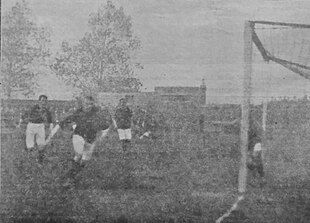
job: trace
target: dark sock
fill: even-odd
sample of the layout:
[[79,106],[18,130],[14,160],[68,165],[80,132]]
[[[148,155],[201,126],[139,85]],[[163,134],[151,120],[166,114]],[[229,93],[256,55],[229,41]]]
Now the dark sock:
[[81,160],[79,164],[79,169],[82,170],[86,165],[86,161],[84,160],[85,161]]
[[125,139],[126,148],[129,149],[130,149],[131,145],[131,141],[127,139],[126,141]]
[[68,173],[68,177],[72,179],[75,179],[79,172],[81,172],[84,167],[85,167],[85,163],[73,162],[72,166]]
[[126,140],[121,140],[122,148],[124,152],[127,150]]
[[45,156],[44,154],[44,150],[39,150],[38,153],[38,162],[41,163],[42,163]]
[[264,170],[263,165],[259,165],[258,168],[258,173],[262,179],[264,176]]
[[34,147],[27,148],[27,145],[25,148],[25,151],[30,152],[32,152],[34,149]]

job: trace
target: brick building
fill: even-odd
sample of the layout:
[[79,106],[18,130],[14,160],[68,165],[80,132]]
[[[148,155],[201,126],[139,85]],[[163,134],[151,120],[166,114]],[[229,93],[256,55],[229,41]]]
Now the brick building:
[[184,103],[190,102],[191,103],[195,103],[202,106],[206,105],[206,85],[203,79],[201,85],[198,87],[185,87],[173,86],[163,87],[159,86],[154,88],[156,89],[152,92],[126,93],[102,93],[98,94],[98,99],[101,104],[110,106],[115,107],[117,104],[120,98],[127,97],[130,104],[141,105],[146,105],[150,101],[159,101],[162,103],[167,103],[171,102]]
[[155,87],[155,89],[154,93],[158,96],[163,100],[169,102],[195,102],[201,105],[205,105],[206,103],[206,86],[204,80],[202,80],[201,86],[197,87],[180,87],[176,86],[162,87]]

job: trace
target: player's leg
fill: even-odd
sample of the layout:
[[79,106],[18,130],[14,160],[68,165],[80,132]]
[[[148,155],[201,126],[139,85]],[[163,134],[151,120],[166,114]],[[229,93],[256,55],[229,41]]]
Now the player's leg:
[[132,134],[131,133],[131,129],[126,129],[124,130],[125,134],[125,145],[126,149],[130,149],[131,145]]
[[101,131],[101,136],[100,134],[101,139],[106,138],[109,130],[109,128],[108,128],[106,129],[105,129]]
[[127,189],[134,187],[135,183],[134,175],[133,175],[135,167],[134,166],[135,155],[134,151],[131,150],[131,144],[132,134],[131,129],[126,129],[124,130],[125,134],[125,147],[127,152],[125,156],[124,155],[125,165],[125,175],[124,188]]
[[266,184],[265,175],[263,163],[261,152],[258,157],[257,170],[258,176],[259,174],[259,181],[260,187],[262,187]]
[[264,172],[264,168],[262,162],[260,161],[257,166],[257,172],[260,178],[264,178],[265,174]]
[[264,169],[262,161],[261,160],[258,164],[258,168],[256,169],[258,169],[258,173],[261,178],[263,178],[265,176]]
[[254,147],[254,151],[253,151],[255,159],[256,167],[256,172],[257,176],[256,177],[258,178],[260,186],[262,186],[264,182],[264,172],[262,156],[262,148],[261,143],[256,143]]
[[117,129],[120,141],[121,141],[122,148],[125,153],[126,150],[126,143],[125,130],[123,129]]
[[44,124],[37,124],[36,129],[36,140],[38,147],[38,163],[42,164],[45,156],[44,152],[45,146],[45,128]]
[[256,166],[252,152],[251,151],[248,155],[247,162],[247,167],[249,171],[248,174],[249,180],[249,184],[253,186],[255,186],[255,181],[254,183],[255,179],[256,171]]
[[[76,138],[78,138],[75,142],[75,150],[76,154],[75,157],[71,170],[69,171],[67,183],[66,181],[65,185],[69,185],[67,186],[74,184],[75,186],[78,181],[77,177],[80,172],[85,168],[86,164],[90,161],[92,154],[94,150],[95,144],[92,144],[85,142],[85,140],[78,137]],[[83,144],[83,148],[82,146]]]
[[34,149],[35,141],[35,127],[33,123],[28,123],[26,129],[26,150],[28,151],[32,151],[30,150]]
[[84,138],[78,135],[73,134],[72,136],[72,140],[74,152],[75,154],[74,159],[73,157],[74,162],[79,163],[82,157],[84,148],[85,141]]
[[95,143],[91,144],[87,142],[85,142],[84,147],[84,149],[81,160],[81,165],[85,166],[86,163],[91,160],[92,154],[95,148]]
[[140,136],[140,139],[143,139],[145,137],[150,137],[151,132],[150,131],[146,131],[143,135]]
[[71,168],[66,175],[68,177],[66,182],[65,182],[64,186],[68,186],[75,183],[75,179],[78,174],[81,170],[82,169],[81,162],[81,161],[83,154],[85,142],[84,138],[78,135],[75,135],[75,133],[72,137],[72,141],[75,154],[74,158],[73,159],[72,166]]

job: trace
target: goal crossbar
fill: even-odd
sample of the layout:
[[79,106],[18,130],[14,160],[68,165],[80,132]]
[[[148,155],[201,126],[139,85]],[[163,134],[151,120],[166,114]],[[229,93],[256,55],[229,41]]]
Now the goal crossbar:
[[272,25],[285,26],[295,28],[310,28],[310,25],[308,24],[304,24],[290,23],[280,22],[264,21],[249,21],[250,23],[257,24]]

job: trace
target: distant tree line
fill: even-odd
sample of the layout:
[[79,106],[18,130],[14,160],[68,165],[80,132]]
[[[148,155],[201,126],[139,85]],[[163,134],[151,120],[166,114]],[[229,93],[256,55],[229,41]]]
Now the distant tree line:
[[26,98],[34,94],[37,87],[36,78],[39,75],[44,75],[39,71],[43,68],[48,69],[67,84],[77,88],[84,92],[139,92],[142,84],[136,76],[138,70],[143,68],[141,64],[132,59],[141,46],[139,38],[134,35],[131,17],[125,14],[122,7],[118,8],[109,1],[95,12],[91,13],[88,21],[89,31],[76,43],[65,41],[61,43],[61,50],[53,57],[50,51],[51,31],[47,27],[43,27],[38,25],[26,0],[21,0],[14,5],[9,11],[4,12],[2,27],[2,61],[1,71],[3,75],[1,78],[2,90],[6,98],[10,98],[17,92],[23,94]]

